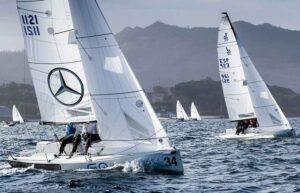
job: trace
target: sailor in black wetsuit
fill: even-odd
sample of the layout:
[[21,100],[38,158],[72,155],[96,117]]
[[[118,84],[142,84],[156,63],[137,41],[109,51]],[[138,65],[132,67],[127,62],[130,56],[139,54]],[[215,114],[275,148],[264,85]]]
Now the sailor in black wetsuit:
[[236,135],[239,135],[240,133],[245,134],[245,130],[249,127],[250,123],[249,120],[245,119],[247,120],[242,120],[238,121],[238,124],[236,128]]

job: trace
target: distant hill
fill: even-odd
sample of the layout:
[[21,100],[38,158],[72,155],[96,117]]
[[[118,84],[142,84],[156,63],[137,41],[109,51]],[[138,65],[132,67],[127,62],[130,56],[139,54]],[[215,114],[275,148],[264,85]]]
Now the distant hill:
[[[149,94],[149,98],[157,113],[165,113],[170,112],[175,113],[176,109],[176,101],[180,100],[183,106],[189,114],[191,102],[194,102],[198,109],[201,115],[206,115],[227,116],[227,112],[223,94],[221,85],[220,81],[215,81],[209,78],[199,81],[192,81],[180,83],[170,88],[166,88],[158,86],[154,88],[152,93]],[[277,86],[269,86],[269,88],[274,97],[283,111],[287,116],[300,116],[300,94],[295,92],[290,89],[285,88]]]
[[[183,28],[169,25],[159,22],[157,22],[147,27],[143,28],[138,27],[134,28],[127,28],[116,35],[118,41],[127,58],[143,87],[147,90],[151,90],[153,86],[158,85],[170,87],[178,83],[194,80],[198,80],[210,77],[215,80],[219,80],[217,64],[217,52],[216,48],[217,38],[217,28]],[[262,76],[268,84],[282,86],[300,92],[300,62],[299,58],[300,46],[300,31],[292,31],[273,26],[269,24],[255,25],[246,22],[241,21],[234,23],[244,45]],[[12,81],[24,83],[24,52],[18,52],[14,53],[8,52],[0,53],[0,63],[1,67],[0,76],[0,84]],[[30,83],[30,76],[26,65],[26,83]]]
[[[182,28],[165,24],[160,22],[156,22],[150,26],[143,28],[127,28],[117,35],[118,41],[127,58],[142,84],[147,89],[152,88],[153,85],[171,86],[184,81],[203,79],[207,77],[211,77],[216,80],[219,80],[217,64],[217,52],[216,48],[217,40],[217,28]],[[269,24],[257,25],[253,25],[246,22],[240,21],[233,24],[238,32],[246,49],[262,76],[269,85],[277,85],[289,88],[299,92],[300,90],[300,62],[299,58],[300,46],[300,31],[292,31],[273,26]]]
[[[217,115],[226,116],[227,113],[220,81],[215,81],[209,78],[203,80],[183,82],[169,88],[158,86],[154,87],[152,92],[147,94],[154,108],[157,113],[168,113],[170,112],[175,113],[175,105],[178,98],[189,113],[190,103],[194,101],[201,115]],[[19,84],[12,82],[11,83],[0,85],[0,120],[7,115],[11,116],[10,110],[14,104],[17,106],[20,112],[25,119],[39,119],[39,112],[33,86],[24,84]],[[300,116],[300,94],[286,88],[275,86],[269,86],[271,91],[284,112],[288,116]],[[3,106],[10,108],[5,110]],[[5,113],[3,116],[1,112]]]

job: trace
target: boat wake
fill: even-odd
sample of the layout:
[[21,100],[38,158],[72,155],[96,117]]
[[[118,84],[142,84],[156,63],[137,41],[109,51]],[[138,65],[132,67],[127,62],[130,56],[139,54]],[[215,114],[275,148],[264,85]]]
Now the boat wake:
[[102,171],[106,172],[115,171],[121,171],[125,173],[133,173],[144,172],[144,168],[140,162],[136,160],[132,160],[134,161],[127,162],[123,164],[116,164],[105,168],[99,169],[81,169],[73,170],[79,172],[97,171]]
[[4,165],[0,165],[0,177],[8,176],[12,176],[13,175],[25,173],[29,171],[35,170],[35,171],[37,170],[32,167],[34,166],[32,166],[25,168],[13,168],[8,164],[2,164]]

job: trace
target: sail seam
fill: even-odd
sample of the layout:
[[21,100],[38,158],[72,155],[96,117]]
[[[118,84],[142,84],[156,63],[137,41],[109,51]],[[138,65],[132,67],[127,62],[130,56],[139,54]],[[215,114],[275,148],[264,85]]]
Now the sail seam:
[[230,41],[232,42],[220,43],[217,44],[218,46],[228,44],[237,43],[237,41]]
[[83,36],[75,37],[78,39],[83,39],[88,38],[99,37],[107,35],[113,35],[113,33],[107,33],[103,34],[100,34],[87,36]]
[[272,104],[272,105],[258,106],[254,107],[255,108],[264,108],[274,106],[278,106],[276,104]]
[[91,94],[91,96],[100,96],[115,95],[119,95],[126,94],[135,93],[142,92],[145,90],[136,90],[136,91],[122,92],[118,93],[114,93],[100,94]]
[[63,62],[52,63],[50,62],[45,63],[41,62],[29,62],[27,63],[32,64],[41,65],[39,64],[45,65],[49,65],[47,64],[52,65],[66,64],[77,63],[82,61],[80,60],[77,61]]
[[47,12],[44,12],[32,10],[28,9],[22,8],[18,6],[17,9],[25,11],[27,11],[35,13],[43,14],[47,15]]
[[46,0],[28,0],[20,1],[18,0],[15,2],[20,3],[24,3],[37,2],[41,2]]

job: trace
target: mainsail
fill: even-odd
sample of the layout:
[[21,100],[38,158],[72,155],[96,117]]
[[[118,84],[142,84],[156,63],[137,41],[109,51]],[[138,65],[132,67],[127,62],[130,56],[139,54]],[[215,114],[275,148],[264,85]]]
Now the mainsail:
[[95,116],[92,107],[82,63],[73,28],[72,20],[70,14],[69,5],[67,0],[16,0],[26,48],[27,56],[38,102],[42,122],[47,123],[52,123],[83,122],[95,120]]
[[247,85],[245,83],[245,76],[241,60],[240,50],[239,50],[234,29],[233,29],[229,19],[226,13],[222,18],[221,24],[219,28],[218,37],[218,56],[219,70],[222,86],[229,118],[232,121],[247,119],[255,117],[253,106]]
[[24,122],[24,121],[16,106],[14,105],[13,104],[12,114],[12,118],[13,122],[25,123]]
[[[237,43],[236,42],[240,55],[240,59],[242,63],[243,73],[244,71],[245,77],[244,86],[248,88],[251,100],[251,104],[252,104],[260,127],[265,129],[264,130],[289,129],[291,129],[289,122],[285,116],[269,90],[266,84],[256,69],[253,63],[241,43],[240,39],[234,31],[233,27],[232,27]],[[227,21],[231,27],[232,25],[226,12],[225,15],[222,19]]]
[[[75,33],[77,41],[80,46],[80,52],[83,63],[84,70],[90,90],[93,106],[95,110],[101,137],[105,145],[114,146],[122,146],[126,141],[132,145],[130,149],[136,152],[141,152],[157,150],[165,147],[169,149],[170,145],[166,133],[159,121],[148,100],[144,91],[137,80],[121,50],[100,8],[99,3],[95,0],[69,0],[70,7],[75,29]],[[148,144],[146,150],[142,144]]]
[[176,109],[177,119],[188,120],[189,120],[189,118],[186,113],[184,109],[179,100],[178,100],[176,104]]
[[201,120],[201,118],[195,105],[194,102],[192,102],[191,107],[191,119],[194,120]]

